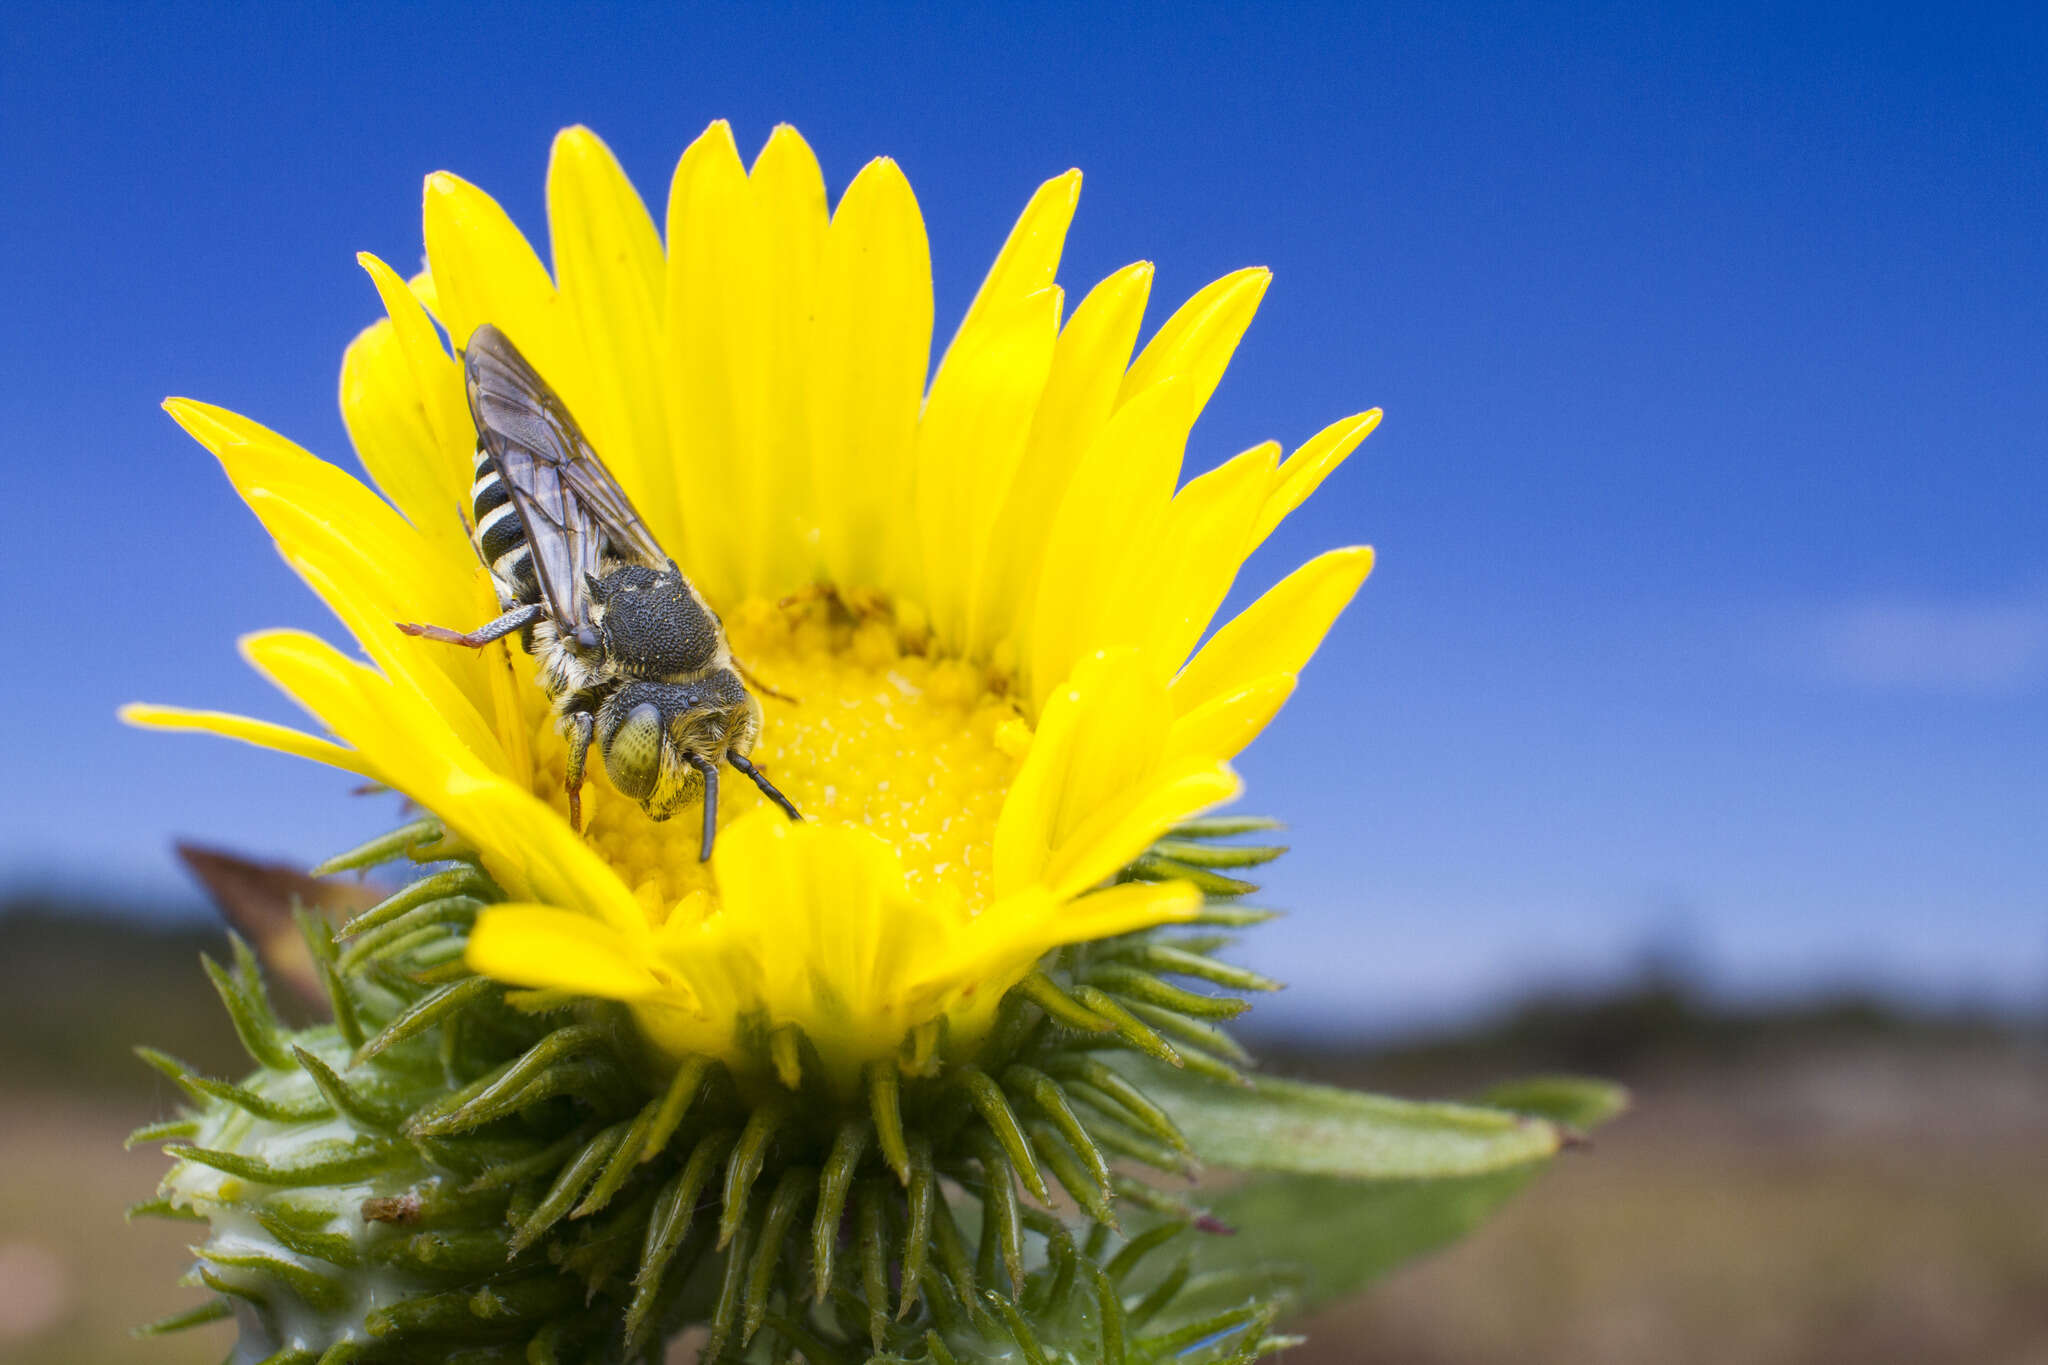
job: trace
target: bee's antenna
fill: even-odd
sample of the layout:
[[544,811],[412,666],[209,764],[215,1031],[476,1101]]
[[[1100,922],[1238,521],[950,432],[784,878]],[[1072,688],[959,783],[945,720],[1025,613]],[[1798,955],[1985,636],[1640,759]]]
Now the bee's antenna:
[[717,828],[718,769],[715,762],[695,752],[685,754],[688,761],[704,775],[703,822],[700,856],[700,862],[708,862],[712,854]]
[[761,770],[744,756],[736,752],[728,751],[727,760],[734,768],[750,778],[764,794],[772,800],[794,821],[801,821],[802,817],[793,803],[772,784]]

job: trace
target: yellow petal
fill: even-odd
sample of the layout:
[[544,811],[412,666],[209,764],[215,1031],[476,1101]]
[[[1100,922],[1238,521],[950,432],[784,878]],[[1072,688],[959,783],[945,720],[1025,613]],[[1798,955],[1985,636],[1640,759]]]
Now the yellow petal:
[[1153,275],[1152,264],[1142,261],[1114,274],[1088,293],[1061,331],[1024,453],[1011,480],[976,588],[976,605],[970,614],[968,653],[985,658],[998,642],[1010,639],[1018,657],[1029,658],[1029,636],[1043,555],[1059,507],[1077,465],[1110,417],[1140,324]]
[[877,952],[901,927],[890,922],[904,913],[909,900],[900,863],[888,843],[863,828],[788,822],[776,812],[761,810],[742,817],[722,832],[714,860],[725,920],[731,925],[773,926],[774,942],[765,956],[763,989],[775,997],[809,999],[815,1009],[842,1009],[857,1017],[882,1006],[894,971],[878,971]]
[[568,338],[563,335],[553,283],[529,243],[498,204],[478,188],[449,173],[438,172],[426,177],[423,208],[424,240],[441,319],[458,350],[478,326],[491,322],[505,332],[543,375],[560,390],[568,391],[577,386],[566,382],[574,354]]
[[893,993],[894,1014],[909,1026],[944,1017],[949,1047],[967,1048],[988,1032],[1005,992],[1030,972],[1045,951],[1040,945],[1063,941],[1057,903],[1044,887],[1033,887],[970,916],[958,911],[933,917],[931,928],[945,927],[921,941],[918,953],[899,970]]
[[861,827],[790,823],[772,811],[754,811],[723,829],[713,861],[722,906],[707,918],[701,905],[680,906],[655,941],[660,966],[684,1007],[660,1009],[651,1000],[636,1007],[636,1018],[670,1051],[710,1050],[730,1053],[738,1044],[734,1035],[772,1001],[771,1023],[799,1025],[810,1036],[830,1069],[856,1076],[861,1061],[891,1052],[919,1019],[916,996],[939,962],[951,956],[959,935],[972,920],[953,904],[927,904],[910,898],[896,854],[883,840]]
[[1127,372],[1122,389],[1124,401],[1170,375],[1185,378],[1197,411],[1208,402],[1271,280],[1270,270],[1251,267],[1220,279],[1197,293],[1162,325]]
[[121,721],[141,728],[212,733],[348,771],[376,781],[382,780],[363,756],[350,748],[280,725],[227,713],[131,702],[118,710]]
[[1074,473],[1047,539],[1027,661],[1029,694],[1039,701],[1063,681],[1078,659],[1109,634],[1099,629],[1102,584],[1120,582],[1131,564],[1148,551],[1169,504],[1195,413],[1185,384],[1168,379],[1125,403],[1105,426]]
[[752,434],[747,425],[757,404],[751,390],[758,385],[762,329],[753,307],[751,244],[755,236],[753,198],[728,124],[718,120],[685,151],[673,175],[667,209],[668,253],[666,283],[668,382],[681,541],[664,541],[715,603],[733,603],[742,586],[741,545],[752,528],[735,524],[734,510],[752,505],[738,494],[743,480],[751,477]]
[[483,910],[471,932],[464,957],[472,970],[515,985],[561,989],[603,999],[631,1001],[655,994],[661,987],[636,947],[607,926],[587,916],[543,905],[505,904]]
[[993,837],[994,888],[998,900],[1018,893],[1038,882],[1051,848],[1052,832],[1075,739],[1084,719],[1082,691],[1069,681],[1048,698],[1040,714],[1026,757],[1006,794]]
[[350,742],[391,786],[409,795],[484,852],[487,869],[509,894],[593,913],[623,933],[645,935],[645,917],[615,872],[551,809],[484,762],[455,735],[439,712],[412,688],[395,685],[369,667],[345,658],[323,641],[298,631],[273,631],[245,637],[241,649],[252,665],[338,736]]
[[[434,517],[444,517],[451,498],[464,507],[472,477],[472,453],[477,440],[465,396],[461,363],[447,352],[431,314],[432,285],[424,275],[409,285],[390,266],[365,251],[356,258],[371,278],[385,307],[414,393],[432,430],[443,462],[431,467],[437,493],[431,509]],[[394,495],[410,517],[415,509]],[[424,506],[417,515],[428,514]]]
[[493,774],[457,737],[437,710],[415,689],[397,686],[375,669],[345,657],[325,641],[301,631],[274,630],[251,633],[240,641],[241,652],[251,665],[383,772],[391,784],[418,797],[446,786],[446,771],[458,768],[481,780]]
[[1115,603],[1105,620],[1127,622],[1130,635],[1140,643],[1150,676],[1166,680],[1184,663],[1224,600],[1249,549],[1252,526],[1271,485],[1278,454],[1277,446],[1270,443],[1246,452],[1190,481],[1174,496],[1154,546],[1130,565],[1131,573],[1120,583],[1103,585],[1104,595]]
[[422,269],[407,281],[408,288],[420,305],[438,322],[443,321],[438,294],[430,270]]
[[1072,901],[1057,900],[1039,887],[998,902],[970,920],[961,931],[948,937],[943,951],[925,956],[901,976],[897,992],[910,1008],[909,1018],[945,1011],[954,1042],[969,1042],[987,1028],[1004,994],[1031,971],[1045,952],[1062,945],[1122,934],[1190,918],[1201,908],[1201,894],[1187,883],[1129,883]]
[[1384,413],[1378,408],[1333,423],[1308,441],[1281,465],[1252,537],[1252,546],[1262,543],[1288,514],[1304,502],[1319,486],[1378,426]]
[[1330,551],[1307,562],[1220,629],[1176,678],[1170,692],[1175,712],[1185,715],[1202,704],[1267,676],[1299,673],[1371,570],[1374,552],[1367,546]]
[[1167,760],[1157,771],[1132,784],[1074,829],[1054,851],[1043,873],[1055,896],[1068,897],[1082,893],[1113,876],[1173,826],[1238,796],[1242,783],[1228,767],[1203,755]]
[[1103,280],[1085,296],[1063,328],[1041,406],[1034,417],[1029,449],[1034,467],[1043,458],[1071,470],[1109,417],[1114,407],[1141,323],[1154,275],[1151,262],[1135,262]]
[[1177,716],[1169,732],[1166,750],[1168,758],[1196,755],[1227,761],[1243,750],[1266,726],[1291,695],[1296,685],[1295,675],[1283,674],[1258,679],[1232,691],[1212,698]]
[[665,376],[661,360],[664,264],[661,243],[646,208],[608,147],[587,128],[571,127],[555,137],[547,179],[547,205],[562,327],[581,362],[568,374],[541,372],[558,390],[601,459],[622,485],[658,537],[680,530],[666,515],[673,506]]
[[446,786],[445,771],[451,767],[466,766],[479,778],[486,774],[424,700],[410,690],[396,687],[374,669],[346,658],[324,641],[299,631],[277,630],[253,633],[240,641],[241,651],[253,667],[336,735],[349,743],[395,787],[425,802]]
[[406,515],[416,529],[430,529],[434,521],[460,520],[462,502],[450,499],[437,476],[439,441],[406,363],[399,338],[389,319],[381,319],[361,331],[344,350],[338,395],[341,413],[360,462],[378,488]]
[[342,416],[354,434],[357,406],[368,400],[405,410],[403,424],[425,436],[387,444],[375,451],[380,467],[371,466],[372,451],[355,446],[376,483],[419,530],[464,543],[463,525],[471,475],[471,452],[477,442],[463,394],[463,366],[442,348],[433,320],[396,271],[365,251],[355,259],[371,276],[389,319],[383,328],[370,327],[342,357]]
[[[1204,897],[1193,885],[1183,882],[1148,883],[1130,882],[1092,893],[1059,906],[1060,943],[1087,941],[1129,933],[1167,923],[1189,920],[1200,910]],[[1060,946],[1049,942],[1046,947]]]
[[1076,708],[1080,720],[1073,728],[1060,779],[1058,798],[1051,811],[1047,843],[1058,851],[1077,829],[1149,778],[1164,752],[1171,715],[1160,679],[1147,675],[1135,650],[1096,653],[1075,670],[1072,685],[1060,703]]
[[919,424],[915,472],[915,509],[924,558],[925,605],[941,641],[956,650],[965,646],[969,598],[1004,496],[1028,435],[1030,423],[1049,370],[1058,333],[1061,298],[1058,288],[1047,288],[1018,300],[992,303],[981,325],[967,332],[934,383]]
[[1046,950],[1064,941],[1060,905],[1043,886],[1033,886],[968,916],[935,917],[917,950],[898,966],[893,987],[907,1018],[914,1023],[941,1013],[947,1016],[951,1039],[967,1042],[986,1028],[1004,991],[1028,974]]
[[[442,566],[437,572],[463,579],[477,566],[465,523],[472,435],[457,445],[444,441],[406,363],[400,335],[388,319],[372,325],[356,337],[344,353],[340,384],[340,407],[356,453],[365,470],[400,509]],[[460,376],[454,376],[455,392],[460,393]]]
[[910,461],[929,359],[933,309],[929,251],[921,216],[907,180],[893,161],[881,159],[868,164],[848,186],[831,221],[821,262],[806,394],[814,454],[812,474],[821,566],[829,580],[847,588],[889,586],[912,573],[897,557],[917,548],[895,530],[909,495]]
[[1080,170],[1074,168],[1041,184],[1017,221],[969,307],[938,371],[942,375],[952,356],[992,315],[1006,312],[1022,300],[1053,286],[1066,235],[1078,202],[1082,181]]
[[[536,670],[523,662],[515,662],[516,636],[502,641],[482,652],[479,664],[489,683],[489,707],[483,711],[500,741],[505,761],[502,770],[514,784],[526,790],[535,790],[536,772],[531,718],[522,699],[531,696]],[[486,575],[478,575],[475,590],[476,607],[469,620],[489,621],[500,608],[495,590]]]
[[[1075,882],[1054,869],[1078,867],[1091,873],[1109,850],[1100,847],[1104,831],[1116,826],[1162,779],[1160,768],[1171,718],[1162,683],[1146,674],[1135,650],[1096,653],[1075,669],[1071,680],[1048,700],[1030,749],[998,817],[993,847],[997,897],[1013,894],[1039,880],[1053,886],[1056,895],[1076,895],[1123,863],[1112,863],[1091,878]],[[1126,863],[1143,845],[1121,856]]]
[[754,274],[764,339],[753,476],[744,492],[749,504],[739,511],[751,530],[739,548],[747,592],[772,598],[807,583],[815,561],[806,535],[812,524],[809,423],[805,404],[793,398],[804,390],[820,262],[829,221],[823,175],[813,152],[793,127],[783,124],[774,129],[748,174],[749,187],[755,206]]
[[[468,610],[476,565],[473,552],[457,551],[455,536],[426,534],[406,522],[358,480],[250,419],[213,405],[175,398],[165,401],[165,410],[191,435],[215,455],[238,490],[276,536],[279,530],[269,524],[280,510],[297,509],[300,522],[318,531],[322,545],[344,552],[348,575],[360,569],[400,594],[392,606],[412,605],[401,616],[430,612],[458,615]],[[296,541],[280,536],[279,549],[294,562],[304,547]],[[396,429],[375,439],[401,439],[406,433]]]
[[598,918],[634,943],[649,938],[647,918],[638,901],[609,864],[580,837],[570,831],[564,818],[525,790],[493,774],[478,775],[456,765],[443,765],[429,809],[460,811],[462,820],[450,822],[485,854],[485,867],[508,893],[576,910]]
[[175,398],[164,406],[185,429],[213,452],[294,569],[322,597],[378,664],[431,698],[466,744],[502,763],[502,749],[488,721],[491,694],[478,653],[408,637],[396,629],[397,621],[425,619],[437,624],[459,624],[474,608],[475,561],[454,561],[446,539],[424,537],[357,480],[237,413]]
[[[488,674],[502,656],[503,644],[477,651],[402,634],[394,623],[414,615],[402,563],[388,574],[364,563],[360,549],[295,505],[258,505],[282,545],[289,544],[287,560],[329,604],[386,676],[417,692],[461,743],[500,771],[512,771],[492,720],[496,712]],[[486,621],[494,616],[494,603],[480,615]]]

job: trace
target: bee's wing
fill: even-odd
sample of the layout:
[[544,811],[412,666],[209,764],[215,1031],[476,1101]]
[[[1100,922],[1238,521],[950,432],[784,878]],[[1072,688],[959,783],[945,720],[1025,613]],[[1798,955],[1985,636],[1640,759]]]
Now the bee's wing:
[[659,567],[668,558],[592,448],[560,398],[501,331],[487,323],[474,331],[464,352],[467,396],[481,442],[493,458],[522,519],[537,577],[550,614],[565,632],[581,636],[591,623],[587,577],[597,573],[607,544],[614,554]]

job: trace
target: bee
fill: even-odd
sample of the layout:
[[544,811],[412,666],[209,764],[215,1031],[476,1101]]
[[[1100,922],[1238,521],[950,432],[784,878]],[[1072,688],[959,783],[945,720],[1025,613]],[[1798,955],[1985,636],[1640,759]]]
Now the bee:
[[694,797],[702,802],[701,860],[709,860],[715,841],[719,765],[730,764],[795,820],[800,812],[749,759],[761,733],[763,710],[744,682],[718,617],[653,536],[558,396],[502,331],[487,324],[474,331],[464,352],[466,394],[479,439],[474,463],[472,539],[496,591],[502,615],[470,633],[439,626],[398,623],[406,634],[478,649],[515,632],[534,659],[569,751],[565,779],[571,827],[580,830],[585,761],[594,742],[612,783],[655,820],[666,820]]

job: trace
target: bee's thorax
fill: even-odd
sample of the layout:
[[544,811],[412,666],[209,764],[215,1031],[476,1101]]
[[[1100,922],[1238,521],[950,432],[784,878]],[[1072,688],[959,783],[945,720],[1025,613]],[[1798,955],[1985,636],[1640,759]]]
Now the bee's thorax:
[[594,613],[605,657],[622,676],[643,681],[688,682],[725,662],[725,643],[718,622],[679,571],[654,569],[629,563],[590,583]]

